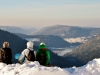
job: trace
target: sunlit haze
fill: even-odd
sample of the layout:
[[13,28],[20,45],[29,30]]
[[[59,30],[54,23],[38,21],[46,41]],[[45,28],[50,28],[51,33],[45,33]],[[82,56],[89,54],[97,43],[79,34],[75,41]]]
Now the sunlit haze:
[[58,25],[58,24],[61,25],[75,26],[96,27],[100,27],[100,0],[0,0],[0,26],[13,26],[30,28],[32,27],[39,28],[47,26]]

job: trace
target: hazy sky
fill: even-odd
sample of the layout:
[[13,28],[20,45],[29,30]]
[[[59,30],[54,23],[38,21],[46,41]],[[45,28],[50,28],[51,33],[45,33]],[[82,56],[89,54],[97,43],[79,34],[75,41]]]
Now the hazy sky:
[[30,27],[43,27],[47,26],[61,24],[61,25],[78,26],[89,26],[100,27],[100,0],[0,0],[0,25],[5,26],[5,25],[8,26],[13,26]]

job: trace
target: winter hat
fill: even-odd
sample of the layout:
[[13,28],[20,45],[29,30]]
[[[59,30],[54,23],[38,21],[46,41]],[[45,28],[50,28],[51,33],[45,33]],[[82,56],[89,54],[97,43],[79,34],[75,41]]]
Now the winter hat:
[[9,47],[9,43],[8,42],[4,42],[3,44],[3,48],[8,48]]
[[28,41],[30,42],[27,42],[27,48],[33,48],[34,44],[32,41]]
[[46,47],[45,43],[40,43],[39,48],[40,49],[46,48]]

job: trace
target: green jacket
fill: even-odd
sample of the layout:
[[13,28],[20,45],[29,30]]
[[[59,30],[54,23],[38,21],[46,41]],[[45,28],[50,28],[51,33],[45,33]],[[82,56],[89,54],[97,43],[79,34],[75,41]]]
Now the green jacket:
[[[42,65],[47,66],[49,64],[50,60],[50,52],[47,50],[45,50],[46,56],[47,59],[43,64],[39,63]],[[36,52],[36,60],[40,62],[39,59],[42,59],[40,55],[41,53],[42,52],[43,55],[43,52],[42,51],[45,51],[41,49],[38,49]]]
[[49,64],[50,60],[50,52],[49,51],[44,44],[40,45],[38,50],[36,52],[36,61],[40,61],[39,62],[41,61],[38,59],[42,59],[41,55],[40,57],[41,53],[44,54],[46,53],[46,60],[43,64],[39,63],[42,65],[47,66]]

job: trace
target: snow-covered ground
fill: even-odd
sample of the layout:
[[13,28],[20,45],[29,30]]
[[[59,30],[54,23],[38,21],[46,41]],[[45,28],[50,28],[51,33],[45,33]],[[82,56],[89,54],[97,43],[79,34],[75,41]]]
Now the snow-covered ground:
[[17,63],[15,64],[7,65],[3,63],[0,63],[0,75],[100,75],[100,59],[93,59],[95,60],[91,61],[87,64],[81,67],[75,67],[67,68],[53,67],[49,67],[41,66],[37,61],[33,62],[32,62],[29,64],[22,64],[22,65]]

